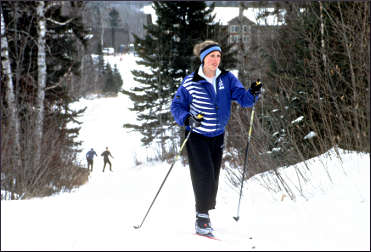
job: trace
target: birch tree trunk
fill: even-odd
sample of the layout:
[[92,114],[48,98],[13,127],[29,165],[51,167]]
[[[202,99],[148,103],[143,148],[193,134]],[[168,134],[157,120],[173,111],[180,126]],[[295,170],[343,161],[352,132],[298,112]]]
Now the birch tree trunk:
[[319,1],[320,9],[320,19],[321,27],[320,25],[321,37],[321,41],[322,57],[323,63],[326,70],[327,67],[326,57],[325,50],[324,34],[324,30],[323,13],[323,5],[321,1]]
[[100,33],[101,37],[100,40],[101,46],[102,51],[104,47],[104,28],[103,13],[102,15],[100,11],[99,10],[99,14],[101,29],[101,35]]
[[14,135],[13,163],[17,165],[16,169],[21,167],[21,161],[20,154],[21,150],[20,143],[20,122],[18,117],[18,113],[14,90],[13,77],[11,69],[11,66],[9,58],[9,51],[7,38],[5,35],[5,23],[2,10],[1,8],[1,52],[3,58],[2,62],[4,74],[6,77],[5,83],[6,85],[6,90],[5,94],[6,94],[9,111],[9,122],[10,130]]
[[243,33],[244,35],[243,28],[243,14],[245,7],[243,3],[244,2],[240,2],[239,11],[239,26],[240,28],[239,33],[240,33],[239,37],[238,46],[240,51],[238,55],[239,65],[239,72],[238,77],[240,81],[245,81],[245,63],[244,65],[245,49],[243,39]]
[[46,33],[46,22],[44,14],[45,12],[45,5],[44,1],[39,1],[37,7],[38,29],[38,76],[38,87],[36,105],[36,119],[34,132],[35,140],[35,151],[34,168],[38,169],[40,165],[41,153],[41,148],[43,133],[44,111],[45,90],[46,84],[46,56],[45,47],[46,41],[45,37]]

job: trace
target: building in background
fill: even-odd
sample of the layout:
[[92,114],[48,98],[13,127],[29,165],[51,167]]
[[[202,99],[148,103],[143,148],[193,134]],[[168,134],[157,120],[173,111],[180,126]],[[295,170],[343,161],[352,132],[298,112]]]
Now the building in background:
[[[141,11],[140,7],[142,7],[143,3],[135,1],[131,2],[123,1],[86,1],[86,10],[83,16],[84,24],[91,30],[92,38],[89,43],[89,53],[96,53],[99,45],[101,45],[102,50],[105,48],[110,48],[114,47],[114,53],[127,52],[134,40],[133,34],[134,34],[142,38],[145,36],[145,30],[143,29],[143,25],[147,25],[150,21],[147,15]],[[110,21],[110,11],[114,9],[120,14],[118,18],[113,31],[112,28],[112,18]],[[114,36],[114,41],[111,40]]]
[[263,57],[262,52],[266,49],[269,42],[275,36],[277,27],[280,27],[276,25],[257,24],[245,16],[241,16],[241,20],[239,15],[227,21],[226,29],[228,33],[228,42],[231,46],[232,50],[237,50],[239,71],[244,73],[244,77],[240,76],[238,78],[244,78],[244,81],[249,83],[258,78],[262,79],[263,78],[262,74],[269,65],[266,58]]
[[[245,16],[242,16],[242,26],[240,23],[239,17],[237,16],[229,21],[228,24],[228,28],[229,38],[228,40],[229,44],[234,44],[237,46],[241,38],[246,49],[249,48],[249,44],[251,44],[251,34],[254,29],[257,25]],[[241,37],[242,34],[242,39]]]

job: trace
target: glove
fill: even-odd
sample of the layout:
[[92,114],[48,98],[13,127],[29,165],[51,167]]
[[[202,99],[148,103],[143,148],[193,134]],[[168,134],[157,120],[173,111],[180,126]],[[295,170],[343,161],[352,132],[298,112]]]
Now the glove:
[[259,81],[261,80],[259,78],[257,81],[252,83],[250,89],[251,94],[255,96],[255,95],[259,95],[261,92],[261,88],[263,84]]
[[201,126],[201,122],[203,121],[203,115],[201,114],[199,114],[196,116],[190,114],[190,116],[189,114],[185,120],[184,124],[187,126],[189,126],[193,128],[197,128],[197,127]]

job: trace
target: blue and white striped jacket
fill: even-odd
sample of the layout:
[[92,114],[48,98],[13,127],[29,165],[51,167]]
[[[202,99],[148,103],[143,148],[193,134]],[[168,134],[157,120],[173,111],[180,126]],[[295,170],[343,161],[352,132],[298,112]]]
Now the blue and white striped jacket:
[[[205,116],[201,126],[192,130],[195,132],[210,137],[218,136],[224,132],[230,116],[231,102],[233,100],[237,101],[242,107],[251,107],[254,103],[254,97],[249,90],[246,90],[238,79],[229,71],[221,70],[221,74],[216,78],[216,94],[213,86],[196,72],[194,72],[184,78],[182,84],[178,89],[172,101],[171,110],[173,116],[175,120],[180,126],[184,126],[184,121],[189,113],[190,114],[196,115],[200,113]],[[187,126],[187,131],[191,128]],[[256,95],[256,100],[259,98]]]

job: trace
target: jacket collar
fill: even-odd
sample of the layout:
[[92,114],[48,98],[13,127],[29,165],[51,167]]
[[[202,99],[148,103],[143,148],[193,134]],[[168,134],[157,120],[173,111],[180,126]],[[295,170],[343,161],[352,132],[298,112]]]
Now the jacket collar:
[[[196,71],[194,71],[194,75],[192,81],[193,81],[197,82],[201,80],[205,80],[206,79],[198,74],[198,73],[201,67],[201,72],[202,70],[202,64],[200,65],[196,68]],[[218,77],[223,75],[227,73],[227,71],[222,68],[219,68],[220,72],[219,75],[217,70],[217,76],[215,77],[219,78]]]

